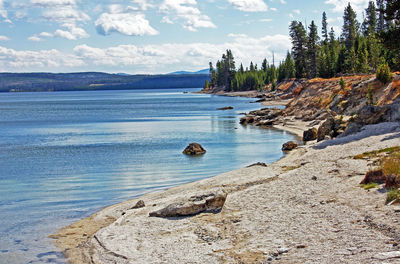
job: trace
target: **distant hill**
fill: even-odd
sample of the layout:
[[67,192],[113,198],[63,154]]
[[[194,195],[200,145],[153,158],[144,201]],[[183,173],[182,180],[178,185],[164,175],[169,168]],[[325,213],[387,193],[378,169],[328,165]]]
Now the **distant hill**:
[[179,75],[183,74],[187,75],[192,74],[206,74],[208,75],[209,73],[209,69],[205,69],[198,71],[194,72],[182,71],[178,71],[167,74],[170,75]]
[[66,91],[89,90],[115,90],[167,88],[194,88],[203,87],[205,80],[209,78],[208,74],[185,74],[163,75],[144,75],[112,74],[97,72],[79,72],[77,73],[0,73],[0,92],[20,92],[43,91]]

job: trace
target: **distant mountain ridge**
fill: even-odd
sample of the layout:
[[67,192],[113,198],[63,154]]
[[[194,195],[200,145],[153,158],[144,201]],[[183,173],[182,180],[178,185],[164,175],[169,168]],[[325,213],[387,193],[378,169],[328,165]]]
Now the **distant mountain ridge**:
[[140,75],[118,74],[113,74],[97,72],[78,72],[76,73],[0,73],[0,92],[24,92],[47,91],[67,91],[90,90],[115,90],[144,89],[167,88],[198,88],[203,87],[204,82],[209,78],[209,74],[185,74],[163,75]]
[[204,70],[195,71],[197,72],[182,71],[178,71],[170,73],[167,74],[169,75],[174,75],[187,74],[185,75],[192,74],[207,74],[208,76],[209,72],[209,69],[202,69]]

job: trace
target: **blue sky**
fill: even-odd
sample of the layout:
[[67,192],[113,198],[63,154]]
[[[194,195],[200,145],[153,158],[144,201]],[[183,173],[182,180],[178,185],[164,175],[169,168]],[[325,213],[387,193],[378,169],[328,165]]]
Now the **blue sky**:
[[238,65],[241,61],[246,66],[252,61],[259,65],[264,57],[271,61],[273,51],[277,62],[283,58],[291,46],[288,34],[288,25],[293,19],[308,23],[314,19],[320,30],[322,11],[327,12],[329,27],[333,27],[339,35],[344,7],[350,2],[358,14],[358,19],[362,21],[362,12],[369,0],[324,0],[320,1],[278,0],[81,0],[0,0],[0,72],[27,72],[34,71],[63,72],[92,71],[138,73],[165,73],[181,70],[194,71],[207,68],[209,60],[215,62],[227,48],[231,49]]

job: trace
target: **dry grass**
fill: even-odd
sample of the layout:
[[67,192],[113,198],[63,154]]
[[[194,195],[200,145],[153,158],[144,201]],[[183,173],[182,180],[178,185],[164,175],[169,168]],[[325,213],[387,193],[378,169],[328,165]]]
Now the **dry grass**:
[[394,175],[398,177],[400,177],[400,152],[394,152],[387,157],[383,159],[381,164],[382,168],[383,171],[385,175]]
[[366,190],[368,190],[373,188],[377,188],[378,186],[378,184],[376,183],[370,183],[366,184],[360,184],[360,187]]
[[352,158],[357,159],[364,159],[373,158],[382,155],[390,155],[396,153],[400,153],[400,146],[395,146],[397,147],[392,147],[379,150],[375,150],[370,152],[366,152],[355,156]]

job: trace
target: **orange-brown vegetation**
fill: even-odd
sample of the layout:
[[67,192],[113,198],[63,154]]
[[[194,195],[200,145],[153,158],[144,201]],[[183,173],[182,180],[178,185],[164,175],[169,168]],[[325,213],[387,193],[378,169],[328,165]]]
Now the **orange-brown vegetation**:
[[[400,94],[400,74],[394,73],[392,81],[387,84],[383,84],[377,80],[375,75],[359,75],[338,77],[327,79],[317,78],[305,81],[295,81],[285,82],[277,86],[279,90],[288,92],[292,91],[291,95],[294,99],[289,104],[284,112],[288,115],[300,115],[306,111],[317,112],[325,109],[334,111],[336,114],[352,116],[363,106],[372,103],[372,104],[383,105],[392,103]],[[345,89],[341,89],[340,82],[342,77],[346,85]],[[287,93],[282,96],[288,97]]]

